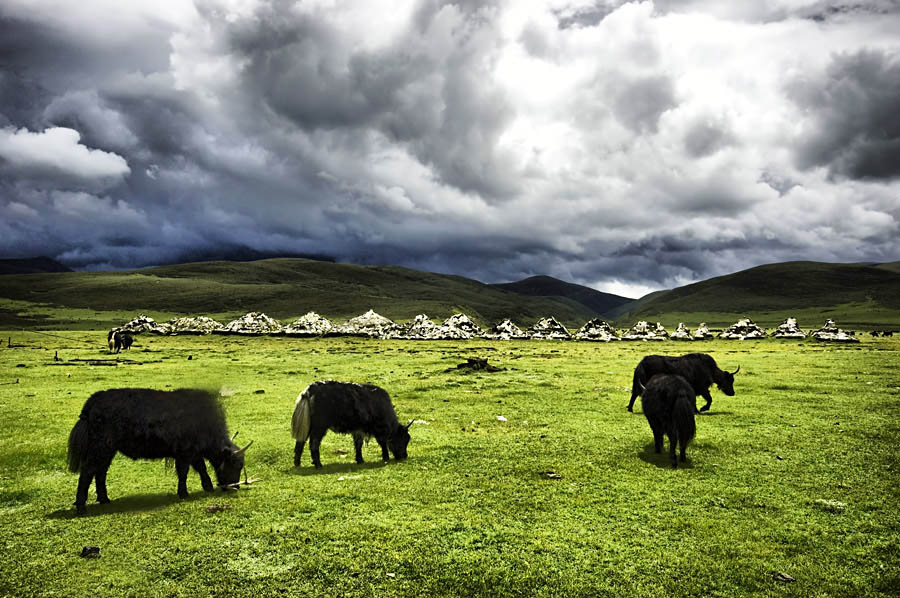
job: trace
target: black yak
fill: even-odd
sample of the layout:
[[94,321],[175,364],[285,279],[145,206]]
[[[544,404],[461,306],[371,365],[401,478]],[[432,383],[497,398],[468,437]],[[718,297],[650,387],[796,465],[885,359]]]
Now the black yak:
[[131,459],[174,459],[178,481],[177,492],[180,499],[188,496],[186,481],[188,471],[192,466],[200,476],[203,489],[210,492],[214,489],[203,460],[208,460],[213,467],[220,487],[233,487],[240,482],[240,473],[244,466],[244,453],[251,443],[239,449],[229,437],[224,412],[214,393],[205,390],[189,389],[163,391],[141,388],[124,388],[95,392],[86,402],[68,440],[68,469],[74,473],[80,472],[75,504],[76,510],[83,514],[91,481],[95,478],[98,503],[109,503],[106,486],[107,471],[116,453],[120,452]]
[[118,353],[123,349],[128,350],[132,345],[134,340],[132,334],[115,329],[111,329],[108,334],[108,344],[110,352]]
[[637,396],[642,395],[642,389],[655,374],[671,374],[683,376],[693,388],[696,396],[701,395],[706,401],[705,405],[698,411],[706,411],[710,408],[712,400],[710,395],[709,388],[714,382],[726,396],[734,396],[735,392],[733,387],[734,376],[740,370],[740,366],[733,372],[721,370],[711,356],[701,353],[693,353],[678,357],[654,355],[645,356],[634,370],[631,396],[628,406],[628,412],[633,411],[633,406]]
[[410,440],[409,428],[412,422],[405,426],[399,424],[390,397],[386,391],[376,386],[332,381],[319,381],[311,384],[298,396],[292,418],[292,435],[295,440],[294,465],[299,467],[304,446],[308,437],[311,457],[315,468],[322,467],[319,453],[321,440],[329,429],[335,432],[353,435],[356,463],[363,463],[362,450],[363,441],[373,435],[381,448],[383,461],[389,461],[389,449],[397,460],[405,459],[407,455],[407,446]]
[[680,459],[683,463],[686,459],[686,448],[695,435],[696,429],[694,416],[695,406],[695,393],[690,383],[683,376],[663,374],[653,376],[643,390],[641,401],[643,411],[653,432],[656,453],[662,452],[664,434],[668,436],[670,447],[670,460],[673,468],[677,468],[676,445],[680,447]]

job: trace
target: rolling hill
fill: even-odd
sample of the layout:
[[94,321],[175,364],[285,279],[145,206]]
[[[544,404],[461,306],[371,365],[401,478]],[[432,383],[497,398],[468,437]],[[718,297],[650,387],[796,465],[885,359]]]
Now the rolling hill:
[[881,264],[839,264],[799,261],[765,265],[658,293],[641,299],[619,320],[627,321],[662,318],[696,323],[701,320],[720,323],[732,323],[737,316],[749,315],[760,323],[771,325],[788,316],[802,315],[822,320],[807,325],[819,325],[828,317],[836,318],[839,324],[866,326],[900,322],[900,262]]
[[609,313],[633,303],[633,299],[599,291],[588,287],[567,282],[548,276],[534,276],[517,282],[494,284],[490,286],[523,295],[535,297],[558,297],[571,299],[583,305],[598,316],[609,317]]
[[[421,313],[440,320],[458,312],[464,312],[483,326],[490,326],[506,316],[521,324],[530,325],[541,317],[552,315],[567,325],[579,326],[594,316],[594,312],[573,299],[524,296],[459,276],[432,274],[395,266],[359,266],[296,258],[279,258],[248,262],[202,262],[117,272],[75,272],[5,276],[0,287],[0,298],[13,302],[6,305],[0,299],[0,326],[66,325],[66,310],[87,310],[95,326],[122,324],[122,317],[133,317],[140,313],[167,318],[176,315],[206,315],[224,321],[251,311],[261,311],[276,319],[287,320],[313,310],[333,320],[342,321],[371,309],[396,321],[408,320]],[[52,308],[53,316],[41,315]]]
[[491,285],[457,276],[428,273],[395,266],[360,266],[297,258],[279,258],[247,262],[201,262],[117,272],[64,272],[5,275],[0,282],[0,327],[101,328],[117,325],[143,312],[159,320],[181,315],[206,315],[224,322],[251,311],[260,311],[285,322],[312,310],[339,322],[372,309],[396,321],[406,321],[423,312],[437,320],[462,311],[485,327],[507,317],[527,327],[543,316],[554,316],[571,329],[598,315],[626,328],[641,319],[661,322],[668,328],[682,321],[693,327],[702,321],[718,328],[733,323],[738,317],[749,316],[763,326],[773,327],[789,316],[797,317],[805,328],[820,326],[829,317],[845,328],[900,328],[900,261],[883,264],[834,264],[811,262],[792,262],[767,265],[652,294],[635,301],[546,277],[534,277],[515,283]]

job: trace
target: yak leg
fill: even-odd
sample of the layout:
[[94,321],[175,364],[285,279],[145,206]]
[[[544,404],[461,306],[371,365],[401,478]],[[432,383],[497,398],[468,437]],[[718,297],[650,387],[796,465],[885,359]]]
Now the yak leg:
[[301,457],[304,449],[305,441],[299,441],[299,440],[295,443],[294,452],[294,466],[296,467],[300,465],[301,461]]
[[204,491],[209,492],[213,492],[214,487],[208,474],[205,462],[202,457],[194,461],[191,465],[200,476],[202,486]]
[[701,407],[697,413],[707,411],[710,409],[711,404],[712,400],[708,388],[701,393],[701,395],[706,401],[705,405]]
[[186,484],[187,475],[191,465],[190,461],[176,457],[175,464],[176,472],[178,479],[177,493],[180,499],[185,499],[189,497]]
[[669,449],[670,461],[673,468],[677,468],[677,463],[676,450],[678,443],[678,433],[674,430],[669,430],[667,434],[669,439]]
[[635,392],[635,388],[634,390],[633,388],[632,393],[627,409],[629,412],[633,412],[633,406],[637,397],[639,396],[639,393]]
[[663,446],[664,431],[659,421],[654,417],[650,417],[648,420],[652,430],[654,438],[654,447],[656,453],[661,453]]
[[324,433],[320,434],[311,434],[309,438],[309,443],[310,453],[313,463],[316,468],[321,468],[322,464],[320,460],[320,446]]
[[680,458],[681,462],[686,462],[686,443],[684,439],[680,439]]
[[86,511],[86,504],[88,491],[95,474],[82,467],[77,488],[75,505],[77,514],[84,514]]
[[382,453],[382,460],[386,462],[390,460],[387,438],[375,437],[381,449]]
[[357,431],[352,434],[353,438],[355,454],[355,459],[357,464],[361,464],[364,463],[362,452],[362,448],[365,436],[362,432]]

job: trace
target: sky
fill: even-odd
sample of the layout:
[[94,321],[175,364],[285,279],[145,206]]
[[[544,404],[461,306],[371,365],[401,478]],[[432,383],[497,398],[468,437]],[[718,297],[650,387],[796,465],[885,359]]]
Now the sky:
[[784,260],[879,262],[900,260],[900,0],[658,0],[652,3],[611,0],[365,0],[128,0],[0,0],[0,258],[48,256],[78,270],[122,269],[247,254],[327,256],[343,263],[399,265],[500,283],[542,274],[630,297]]

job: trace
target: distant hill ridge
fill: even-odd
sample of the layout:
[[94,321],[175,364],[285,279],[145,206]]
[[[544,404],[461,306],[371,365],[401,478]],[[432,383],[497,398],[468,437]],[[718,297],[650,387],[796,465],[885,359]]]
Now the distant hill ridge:
[[586,307],[598,316],[607,316],[611,311],[634,302],[635,300],[617,295],[598,291],[589,287],[567,282],[548,276],[541,275],[527,278],[517,282],[493,284],[491,286],[523,295],[530,296],[555,297],[564,297],[578,302]]
[[[670,290],[653,293],[635,301],[545,276],[532,277],[518,282],[491,285],[458,276],[422,272],[397,266],[360,266],[297,258],[280,258],[246,262],[200,262],[118,272],[45,272],[5,275],[0,286],[0,326],[68,325],[67,309],[86,309],[102,320],[104,313],[155,313],[171,315],[206,315],[223,321],[257,310],[284,321],[314,311],[337,322],[373,310],[400,323],[423,313],[439,320],[461,311],[486,328],[507,317],[526,327],[543,317],[552,316],[573,329],[598,316],[626,329],[639,320],[659,321],[669,328],[683,321],[693,328],[702,321],[714,326],[729,326],[739,317],[750,316],[762,325],[773,327],[789,316],[798,317],[803,327],[819,326],[831,317],[843,327],[900,327],[900,262],[873,264],[832,264],[816,262],[791,262],[765,265]],[[24,260],[33,272],[36,264],[43,268],[54,267],[51,260]],[[23,260],[2,260],[6,265]],[[20,303],[4,305],[4,299]]]
[[56,261],[48,257],[40,256],[41,257],[16,259],[0,259],[0,275],[15,274],[49,273],[56,272],[71,272],[71,269]]

